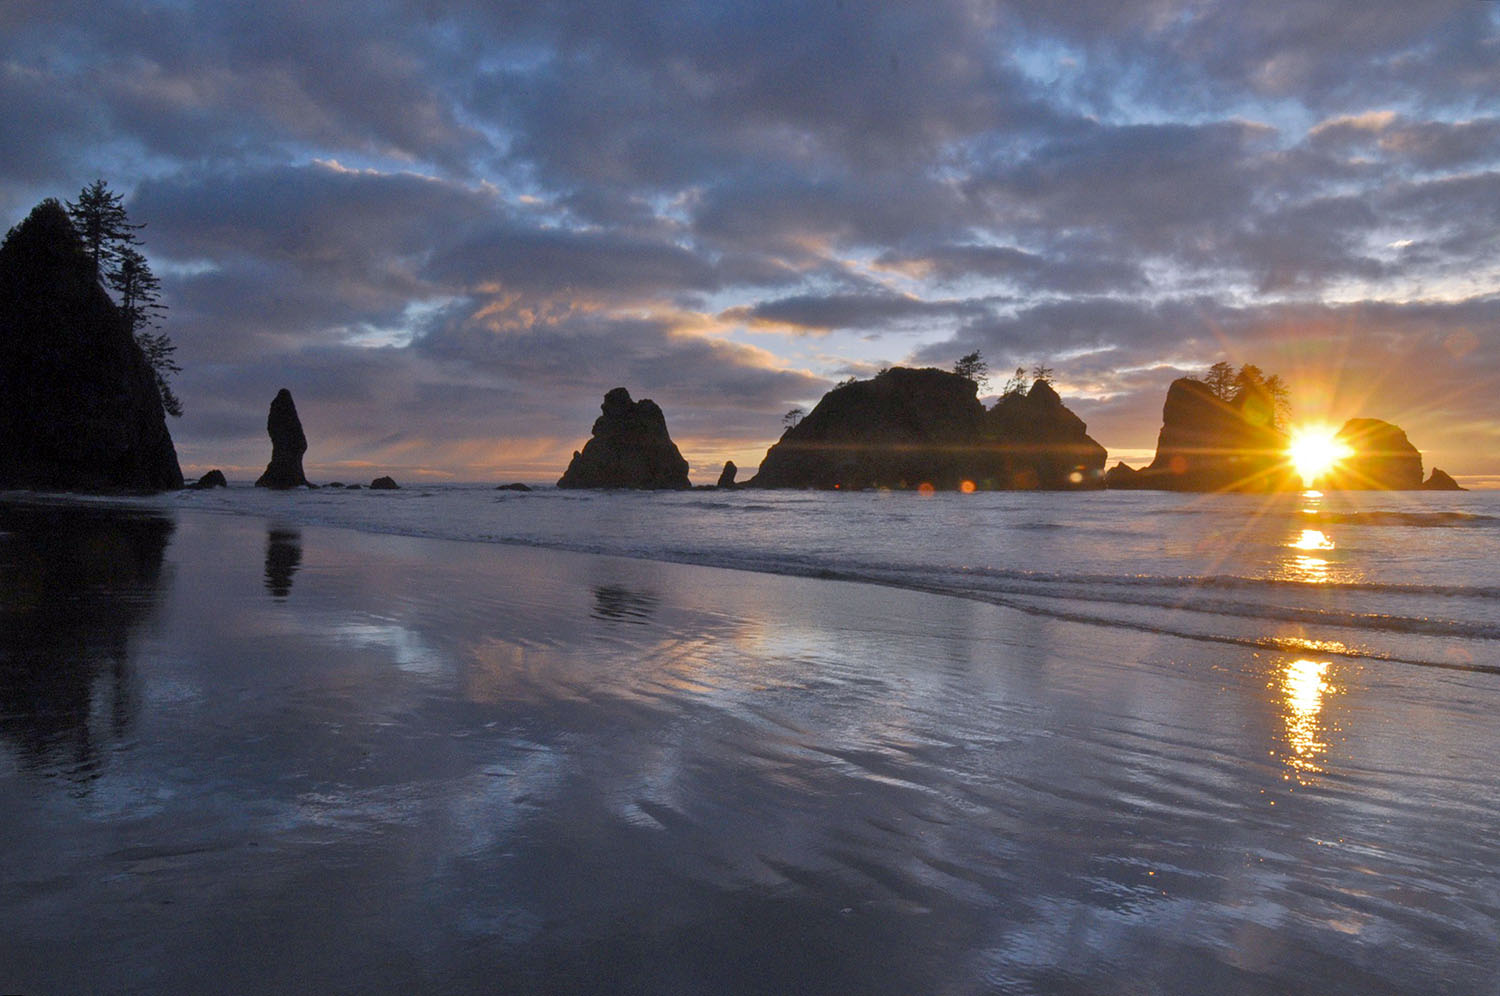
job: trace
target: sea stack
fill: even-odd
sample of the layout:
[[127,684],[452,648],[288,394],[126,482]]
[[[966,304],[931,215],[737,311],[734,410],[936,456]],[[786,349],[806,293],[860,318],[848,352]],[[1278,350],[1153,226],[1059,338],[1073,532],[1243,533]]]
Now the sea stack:
[[619,387],[607,392],[601,407],[602,415],[593,423],[592,436],[581,451],[576,451],[566,471],[558,483],[558,488],[622,488],[656,490],[684,490],[689,488],[688,464],[670,437],[662,410],[650,399],[632,400],[627,389]]
[[273,399],[268,413],[267,430],[272,442],[272,457],[267,469],[256,482],[254,486],[281,489],[309,486],[302,465],[302,459],[307,449],[307,441],[289,389],[282,388]]
[[1086,435],[1086,425],[1064,406],[1055,390],[1045,380],[1037,380],[1029,391],[1005,396],[988,413],[978,399],[974,380],[945,370],[894,367],[869,380],[845,383],[828,392],[808,416],[787,430],[766,455],[748,487],[844,489],[874,488],[960,490],[1064,489],[1100,486],[1105,450]]
[[1453,477],[1441,469],[1433,468],[1428,479],[1421,484],[1421,490],[1440,491],[1462,491],[1467,490],[1458,484]]
[[992,487],[1010,490],[1092,488],[1102,487],[1106,449],[1086,434],[1086,423],[1064,405],[1059,395],[1047,380],[1036,379],[1029,390],[1005,395],[985,415],[985,433],[991,466],[986,475]]
[[736,487],[735,479],[737,475],[737,466],[732,460],[726,461],[716,484],[720,488],[731,489]]
[[1295,487],[1294,474],[1286,458],[1287,438],[1274,426],[1274,405],[1264,391],[1244,386],[1228,402],[1216,396],[1205,382],[1190,378],[1179,378],[1170,385],[1163,408],[1163,422],[1152,464],[1132,474],[1114,469],[1107,480],[1111,488],[1138,488],[1196,492],[1221,491],[1280,491]]
[[1337,439],[1351,450],[1351,455],[1343,458],[1321,483],[1324,488],[1347,490],[1416,490],[1424,486],[1421,454],[1409,441],[1404,431],[1393,424],[1376,419],[1358,418],[1348,420],[1337,434]]
[[183,480],[154,374],[133,336],[127,319],[100,285],[96,268],[61,204],[50,199],[37,206],[0,244],[0,443],[0,488],[148,492],[182,488]]

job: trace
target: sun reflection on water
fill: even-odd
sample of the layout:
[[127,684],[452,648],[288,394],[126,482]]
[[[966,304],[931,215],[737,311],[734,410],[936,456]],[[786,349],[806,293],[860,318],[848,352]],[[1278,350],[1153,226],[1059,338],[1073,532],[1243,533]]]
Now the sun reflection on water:
[[1293,548],[1303,550],[1330,550],[1335,548],[1335,543],[1326,533],[1317,529],[1305,528],[1301,530],[1300,535],[1289,544]]
[[1332,662],[1304,658],[1289,662],[1282,673],[1280,683],[1287,742],[1292,751],[1286,760],[1297,772],[1316,773],[1322,770],[1320,760],[1329,745],[1322,739],[1325,731],[1322,714],[1325,697],[1336,690],[1326,679]]

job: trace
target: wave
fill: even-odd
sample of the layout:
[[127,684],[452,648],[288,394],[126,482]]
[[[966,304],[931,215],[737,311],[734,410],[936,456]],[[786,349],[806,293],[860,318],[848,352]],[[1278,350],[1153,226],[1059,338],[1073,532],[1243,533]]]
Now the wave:
[[1345,512],[1344,511],[1319,511],[1306,513],[1306,521],[1320,523],[1365,526],[1393,526],[1427,528],[1462,527],[1484,526],[1500,522],[1500,517],[1485,514],[1456,511],[1420,512],[1386,510]]

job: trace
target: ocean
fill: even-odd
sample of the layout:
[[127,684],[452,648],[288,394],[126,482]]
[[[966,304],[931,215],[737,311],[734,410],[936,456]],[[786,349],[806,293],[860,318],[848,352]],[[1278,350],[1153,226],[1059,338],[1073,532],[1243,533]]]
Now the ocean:
[[159,505],[270,517],[291,525],[329,525],[370,532],[484,543],[500,543],[800,576],[864,582],[973,599],[1047,616],[1252,647],[1429,666],[1500,670],[1500,492],[1310,492],[1269,496],[1176,494],[1159,492],[975,493],[754,491],[497,491],[486,485],[448,485],[379,492],[332,489],[286,493],[244,488],[180,493],[152,501]]
[[506,492],[482,484],[276,493],[241,486],[129,500],[0,495],[0,992],[821,993],[1500,995],[1500,493],[1217,495],[1121,493]]

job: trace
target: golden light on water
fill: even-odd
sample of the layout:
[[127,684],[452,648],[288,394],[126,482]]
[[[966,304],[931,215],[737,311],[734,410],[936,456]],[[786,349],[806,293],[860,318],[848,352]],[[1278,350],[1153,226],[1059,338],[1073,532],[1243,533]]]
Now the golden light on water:
[[1335,546],[1334,542],[1323,531],[1316,529],[1302,529],[1299,536],[1289,544],[1292,548],[1302,550],[1332,550]]
[[1298,659],[1287,664],[1281,676],[1280,689],[1283,703],[1287,742],[1292,751],[1287,761],[1300,772],[1321,772],[1319,760],[1328,745],[1322,738],[1324,732],[1322,718],[1325,696],[1335,691],[1326,678],[1332,662],[1326,660]]
[[1288,451],[1292,465],[1307,486],[1336,468],[1339,462],[1352,454],[1351,448],[1337,438],[1336,429],[1329,425],[1315,424],[1298,427],[1292,430]]

